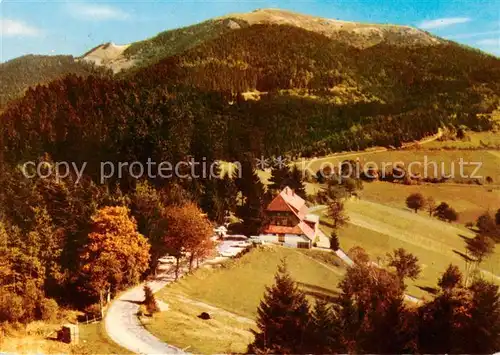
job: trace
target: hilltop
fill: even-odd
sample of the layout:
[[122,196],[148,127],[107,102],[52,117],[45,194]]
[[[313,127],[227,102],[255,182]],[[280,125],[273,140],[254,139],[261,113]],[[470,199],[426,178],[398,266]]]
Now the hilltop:
[[82,57],[87,60],[92,61],[99,65],[105,65],[117,72],[135,66],[146,66],[163,58],[181,53],[189,49],[222,36],[228,32],[256,25],[287,25],[324,35],[334,41],[362,49],[381,44],[387,44],[401,46],[430,46],[447,42],[426,32],[407,26],[359,23],[331,19],[301,14],[279,9],[260,9],[247,13],[236,13],[212,19],[187,27],[165,31],[149,39],[129,44],[118,55],[109,57],[108,51],[103,51],[108,44],[102,45]]
[[367,48],[380,43],[408,46],[409,45],[433,45],[445,42],[444,41],[428,33],[409,26],[403,26],[387,24],[379,24],[361,23],[331,19],[297,13],[285,10],[277,9],[259,9],[249,13],[232,14],[222,17],[222,19],[229,19],[234,18],[245,21],[248,25],[261,24],[268,24],[289,25],[301,28],[310,31],[322,34],[334,40],[360,48]]
[[73,56],[65,55],[52,56],[40,55],[26,55],[0,64],[0,110],[11,100],[21,97],[27,88],[41,84],[45,84],[57,79],[61,78],[68,74],[76,74],[82,76],[93,75],[104,73],[103,69],[96,69],[93,65],[76,60]]

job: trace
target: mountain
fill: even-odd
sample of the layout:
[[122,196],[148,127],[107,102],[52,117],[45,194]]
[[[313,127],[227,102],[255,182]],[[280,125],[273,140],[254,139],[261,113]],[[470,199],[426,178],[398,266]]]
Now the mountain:
[[423,45],[428,46],[439,44],[445,41],[420,30],[411,27],[381,24],[367,24],[336,20],[300,14],[288,11],[276,9],[261,9],[248,13],[232,14],[206,21],[195,25],[163,32],[152,38],[126,45],[126,48],[117,55],[113,45],[105,44],[85,54],[82,58],[100,65],[106,65],[116,72],[135,66],[147,66],[169,56],[176,55],[210,40],[217,38],[231,31],[261,24],[287,25],[296,27],[323,35],[335,41],[359,48],[366,48],[382,43],[401,46]]
[[183,84],[206,90],[264,94],[272,91],[287,90],[292,94],[314,97],[339,104],[349,104],[359,102],[371,102],[408,107],[441,102],[446,98],[454,102],[458,100],[471,103],[478,101],[472,96],[496,96],[500,91],[500,60],[496,58],[451,42],[444,42],[432,45],[401,45],[383,42],[364,48],[358,48],[340,41],[333,40],[325,35],[289,25],[258,24],[229,32],[176,55],[165,58],[157,63],[136,71],[129,76],[150,86]]
[[0,110],[10,101],[22,96],[27,88],[40,84],[44,84],[63,77],[71,73],[83,76],[93,74],[104,73],[103,69],[96,69],[93,65],[77,60],[72,56],[66,56],[62,55],[56,56],[34,55],[26,55],[0,64]]
[[[165,32],[152,39],[125,46],[118,46],[111,43],[96,47],[85,54],[78,63],[92,62],[108,67],[118,63],[130,68],[110,77],[72,75],[28,91],[24,97],[3,113],[0,137],[4,162],[15,165],[21,161],[32,160],[47,153],[57,161],[87,161],[98,171],[100,159],[115,161],[146,161],[149,156],[158,160],[175,161],[187,156],[202,156],[211,159],[234,160],[249,152],[255,156],[304,155],[322,155],[337,151],[362,149],[373,146],[395,146],[433,134],[441,127],[455,128],[464,125],[475,130],[491,130],[497,123],[491,119],[491,113],[500,106],[500,59],[455,43],[435,38],[424,32],[396,26],[355,24],[342,22],[323,23],[316,18],[274,10],[261,10],[250,14],[231,15],[182,29]],[[365,36],[377,27],[382,36]]]

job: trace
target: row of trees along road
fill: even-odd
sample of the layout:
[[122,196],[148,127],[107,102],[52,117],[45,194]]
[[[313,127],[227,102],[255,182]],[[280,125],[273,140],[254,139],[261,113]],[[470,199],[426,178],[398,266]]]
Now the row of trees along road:
[[[197,205],[198,201],[188,184],[183,186],[177,182],[171,182],[168,186],[158,187],[142,180],[125,193],[115,185],[99,185],[86,175],[77,184],[74,175],[57,181],[54,177],[27,179],[17,167],[3,171],[0,175],[2,187],[0,193],[0,322],[20,322],[25,324],[38,319],[48,319],[58,315],[58,305],[86,310],[90,314],[99,316],[99,310],[117,292],[137,283],[156,269],[158,258],[168,252],[177,257],[187,254],[190,266],[198,259],[206,256],[212,248],[210,238],[212,234],[211,224],[204,213]],[[45,160],[49,165],[54,164],[49,160]]]
[[[189,269],[213,250],[211,221],[221,223],[229,212],[242,219],[241,232],[247,235],[257,234],[265,221],[264,209],[276,191],[266,189],[260,180],[255,169],[255,160],[251,154],[241,157],[242,171],[234,171],[234,177],[226,174],[219,179],[174,179],[167,181],[138,181],[125,177],[121,180],[98,183],[92,173],[83,175],[79,181],[74,174],[57,180],[55,176],[26,178],[18,165],[3,164],[4,168],[0,173],[0,289],[0,294],[4,302],[0,302],[0,322],[27,322],[48,317],[51,309],[57,313],[58,303],[70,308],[83,309],[98,316],[99,310],[116,293],[138,282],[156,270],[159,258],[167,253],[177,258],[175,272],[179,274],[181,257],[187,257]],[[277,185],[289,184],[304,194],[304,188],[298,170],[282,169],[279,174],[285,178],[276,180]],[[44,154],[35,162],[44,164],[41,174],[46,175],[47,169],[55,167],[50,155]],[[215,169],[215,173],[220,175],[220,169]],[[209,151],[199,146],[200,151]]]

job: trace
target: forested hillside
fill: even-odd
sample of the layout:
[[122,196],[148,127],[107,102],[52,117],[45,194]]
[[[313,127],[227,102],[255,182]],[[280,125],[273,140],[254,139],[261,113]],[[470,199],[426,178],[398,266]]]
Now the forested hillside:
[[11,100],[21,97],[28,88],[39,84],[43,84],[63,77],[69,74],[74,74],[84,76],[95,74],[103,73],[107,70],[101,69],[97,69],[85,62],[77,61],[71,56],[62,56],[27,55],[0,64],[0,110]]
[[[242,92],[256,90],[264,92],[288,89],[309,89],[329,93],[349,103],[355,100],[374,101],[389,103],[405,101],[417,95],[419,99],[427,97],[427,101],[438,94],[444,94],[452,100],[459,99],[460,94],[469,90],[481,92],[477,86],[492,94],[499,93],[500,59],[451,43],[429,46],[399,46],[382,44],[363,49],[359,49],[319,34],[296,27],[280,25],[255,25],[240,30],[229,32],[218,38],[204,43],[179,55],[168,58],[138,73],[135,78],[147,81],[151,85],[178,83],[189,84],[207,90]],[[354,91],[362,97],[350,96]]]
[[[232,32],[121,79],[91,77],[84,79],[73,76],[52,82],[49,86],[29,90],[23,99],[4,114],[2,125],[5,161],[13,164],[26,159],[34,159],[46,153],[59,160],[94,161],[116,160],[120,161],[143,160],[150,156],[158,160],[170,160],[193,154],[203,154],[214,159],[236,159],[248,151],[255,155],[312,155],[344,150],[357,150],[376,145],[394,146],[435,133],[443,125],[466,125],[475,130],[486,130],[493,127],[488,115],[499,103],[500,83],[500,60],[496,58],[452,44],[420,47],[400,47],[380,45],[361,50],[334,42],[322,35],[290,26],[257,25]],[[260,90],[259,100],[245,100],[244,92]]]
[[[146,63],[158,63],[114,77],[68,57],[24,57],[0,65],[2,102],[24,95],[5,107],[0,117],[0,293],[0,322],[27,322],[44,318],[44,310],[57,303],[82,308],[103,303],[106,296],[116,294],[154,269],[158,257],[170,247],[177,256],[184,250],[183,239],[167,245],[165,238],[171,227],[171,208],[197,203],[211,220],[222,223],[228,210],[242,219],[246,234],[254,236],[263,220],[262,210],[269,196],[252,166],[255,157],[321,155],[336,151],[357,150],[377,145],[394,146],[433,134],[442,126],[457,127],[464,125],[474,130],[490,130],[495,124],[488,115],[500,104],[500,59],[451,43],[402,46],[384,42],[363,48],[355,47],[319,33],[288,25],[260,24],[249,26],[222,21],[222,28],[200,27],[168,32],[152,40],[128,48],[129,54],[142,53]],[[241,179],[152,178],[139,182],[127,168],[108,179],[102,179],[102,163],[139,162],[145,167],[149,161],[178,163],[191,157],[212,162],[219,159],[244,161]],[[63,178],[26,177],[20,168],[26,161],[43,162],[37,174],[42,176],[58,162],[68,162],[81,169],[86,164],[80,181],[74,171]],[[203,240],[191,246],[203,257],[211,244]],[[189,216],[202,216],[201,211],[191,207]],[[98,243],[110,237],[109,251]],[[207,241],[213,232],[208,228]]]
[[133,43],[123,53],[125,57],[137,59],[139,67],[147,66],[167,57],[181,53],[188,49],[193,48],[208,40],[214,39],[235,28],[246,27],[249,25],[245,22],[237,19],[227,18],[228,19],[212,20],[206,21],[195,25],[177,29],[161,32],[152,38]]

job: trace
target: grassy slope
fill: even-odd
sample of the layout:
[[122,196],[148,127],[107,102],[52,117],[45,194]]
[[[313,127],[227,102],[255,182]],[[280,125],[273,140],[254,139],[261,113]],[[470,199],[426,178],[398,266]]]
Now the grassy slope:
[[[452,263],[464,269],[465,264],[462,258],[453,251],[465,252],[465,241],[459,234],[470,237],[474,234],[460,227],[456,229],[449,225],[427,217],[422,213],[416,216],[411,212],[400,209],[388,208],[382,205],[361,201],[347,203],[347,209],[352,223],[340,231],[339,235],[341,247],[346,251],[355,246],[360,246],[368,252],[372,259],[376,261],[380,258],[382,263],[387,253],[396,248],[404,248],[418,257],[422,267],[422,275],[414,282],[409,282],[409,293],[416,296],[421,296],[425,293],[417,286],[428,287],[435,287],[438,279],[448,264]],[[500,275],[500,255],[498,251],[480,265],[484,269],[496,275]],[[484,277],[492,281],[498,281],[498,279],[486,273]],[[328,227],[323,227],[329,233]]]
[[[220,353],[245,353],[248,344],[253,341],[253,335],[249,329],[254,327],[253,322],[245,321],[232,316],[223,311],[199,304],[187,303],[174,292],[169,291],[162,295],[168,299],[169,310],[157,314],[150,320],[144,323],[147,330],[168,344],[172,344],[191,353],[211,354]],[[203,320],[197,317],[202,312],[209,312],[211,320]]]
[[288,266],[292,276],[305,291],[309,295],[320,293],[326,296],[335,294],[336,286],[342,275],[342,269],[334,266],[328,267],[313,260],[298,250],[279,247],[268,247],[264,248],[258,248],[238,259],[226,262],[221,269],[201,269],[160,292],[159,298],[168,302],[167,293],[174,292],[184,294],[192,298],[197,299],[249,318],[254,318],[260,301],[267,285],[272,285],[274,281],[274,276],[281,259],[286,258]]
[[[169,310],[155,315],[153,319],[146,324],[147,329],[166,342],[182,348],[189,346],[188,351],[196,353],[224,353],[245,352],[253,337],[249,330],[253,328],[257,309],[266,287],[274,283],[274,275],[281,260],[285,257],[291,275],[310,298],[317,297],[330,297],[336,294],[336,287],[343,273],[343,269],[333,265],[340,262],[332,255],[318,257],[314,251],[303,251],[275,246],[267,246],[253,250],[239,259],[227,261],[218,269],[202,268],[160,291],[156,298],[169,304]],[[208,312],[212,318],[206,322],[196,317],[203,311]]]
[[495,211],[500,207],[500,190],[489,186],[440,184],[410,185],[396,184],[381,182],[376,182],[372,183],[365,183],[362,193],[362,198],[368,200],[399,208],[405,208],[405,200],[408,195],[417,192],[421,193],[426,197],[432,196],[438,204],[444,200],[459,212],[459,223],[466,223],[474,220],[486,210]]
[[112,341],[107,335],[102,322],[84,325],[80,325],[79,329],[80,331],[80,343],[75,352],[76,353],[101,354],[130,354],[130,352]]
[[[42,322],[34,322],[28,326],[29,333],[22,333],[11,335],[5,338],[0,338],[0,352],[13,353],[22,353],[26,354],[30,353],[51,354],[57,353],[80,354],[129,354],[130,352],[116,344],[107,336],[102,322],[84,325],[83,323],[79,325],[80,341],[79,345],[73,345],[62,343],[46,337],[48,335],[55,338],[55,331],[60,329],[60,325],[50,324],[45,324]],[[36,326],[36,330],[32,329]]]
[[467,138],[463,140],[454,140],[436,141],[426,144],[426,148],[433,149],[473,149],[480,148],[485,146],[494,148],[498,149],[500,146],[500,133],[496,132],[472,132],[467,134]]
[[[482,166],[476,174],[483,177],[490,176],[497,182],[500,182],[500,159],[499,157],[484,150],[465,151],[455,150],[446,150],[442,151],[430,150],[399,150],[377,153],[360,153],[359,157],[355,152],[347,158],[355,161],[358,157],[361,165],[370,162],[376,163],[381,170],[384,163],[387,168],[397,163],[404,163],[405,166],[412,162],[420,162],[422,166],[413,165],[412,172],[423,174],[425,162],[429,163],[428,172],[428,177],[434,177],[434,168],[431,162],[437,162],[438,171],[438,176],[441,176],[442,171],[446,174],[451,173],[454,165],[455,175],[459,176],[460,170],[459,163],[461,158],[465,162],[481,162]],[[309,164],[309,160],[304,163],[299,164],[300,167],[307,167],[313,174],[322,167],[333,166],[337,167],[345,158],[340,158],[333,156],[330,158],[322,158],[314,160]],[[464,165],[464,173],[470,175],[474,172],[475,166],[468,166]]]

